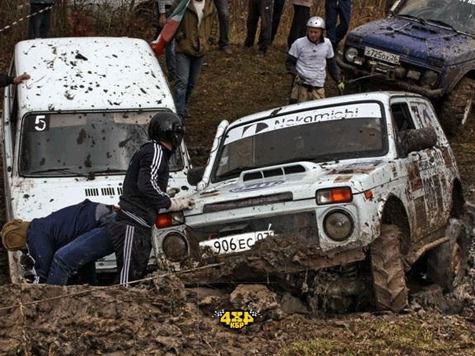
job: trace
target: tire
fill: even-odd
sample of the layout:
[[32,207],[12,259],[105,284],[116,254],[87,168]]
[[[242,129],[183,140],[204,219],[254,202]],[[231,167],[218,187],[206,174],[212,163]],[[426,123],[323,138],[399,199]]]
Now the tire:
[[408,305],[408,290],[406,284],[404,267],[401,256],[400,247],[400,243],[402,235],[400,228],[394,225],[387,225],[383,224],[381,228],[381,235],[372,243],[370,251],[371,255],[371,265],[373,281],[373,285],[376,307],[380,310],[389,310],[395,312],[399,312]]
[[453,291],[465,276],[468,252],[463,242],[466,233],[463,223],[457,219],[450,219],[447,228],[447,234],[450,240],[440,245],[428,252],[427,261],[427,274],[430,280],[442,287],[445,292],[449,292]]
[[442,104],[440,112],[440,119],[445,132],[448,136],[453,137],[462,126],[466,123],[471,111],[474,98],[475,86],[475,80],[465,77],[464,76],[455,87],[448,95]]

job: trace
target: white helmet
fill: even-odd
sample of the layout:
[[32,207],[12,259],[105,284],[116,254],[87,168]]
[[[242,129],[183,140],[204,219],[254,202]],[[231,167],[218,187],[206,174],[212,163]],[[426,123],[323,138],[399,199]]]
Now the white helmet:
[[325,22],[323,18],[317,16],[313,16],[307,21],[307,25],[305,26],[312,28],[316,28],[325,29]]

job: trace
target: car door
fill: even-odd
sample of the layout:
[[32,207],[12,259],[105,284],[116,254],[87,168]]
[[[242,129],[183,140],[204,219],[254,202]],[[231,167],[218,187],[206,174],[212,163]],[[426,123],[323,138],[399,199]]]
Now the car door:
[[411,221],[412,233],[413,238],[417,240],[425,236],[431,229],[430,220],[432,216],[430,209],[433,208],[433,202],[428,203],[426,195],[427,188],[425,187],[433,173],[431,158],[427,150],[423,150],[412,152],[406,155],[402,148],[402,143],[405,131],[420,128],[420,124],[415,117],[406,98],[399,97],[391,99],[391,111],[396,141],[398,144],[398,154],[403,166],[407,173],[407,188],[406,192],[408,200],[408,217]]
[[423,178],[423,183],[426,199],[426,205],[428,209],[428,217],[430,225],[430,231],[434,231],[445,226],[450,213],[451,205],[451,188],[454,176],[453,171],[454,160],[447,140],[431,106],[423,98],[413,98],[409,103],[411,112],[418,126],[423,127],[431,127],[437,132],[437,143],[434,147],[424,150],[428,156],[429,162],[426,173]]

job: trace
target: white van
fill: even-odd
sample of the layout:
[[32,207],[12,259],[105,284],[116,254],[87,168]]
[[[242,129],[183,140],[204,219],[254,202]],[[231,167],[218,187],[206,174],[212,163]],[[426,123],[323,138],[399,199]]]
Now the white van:
[[[3,156],[6,209],[8,219],[20,218],[26,220],[44,216],[63,207],[88,199],[109,204],[116,204],[121,193],[124,176],[130,159],[139,146],[148,140],[147,129],[150,118],[159,111],[167,110],[175,112],[174,102],[163,73],[153,52],[144,40],[129,38],[84,37],[80,38],[53,38],[22,41],[16,45],[9,75],[14,76],[25,72],[31,75],[31,79],[21,84],[5,88],[2,126],[3,134],[2,152]],[[186,148],[184,143],[170,161],[170,177],[169,186],[184,191],[188,189],[186,177],[190,162]],[[12,282],[20,282],[22,273],[17,260],[19,255],[9,254],[9,265]],[[111,268],[111,263],[103,261],[97,265],[101,268]]]

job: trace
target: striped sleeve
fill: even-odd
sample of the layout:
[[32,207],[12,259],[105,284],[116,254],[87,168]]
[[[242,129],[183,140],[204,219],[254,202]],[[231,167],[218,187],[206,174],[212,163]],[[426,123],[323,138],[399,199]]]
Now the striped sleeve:
[[160,176],[165,170],[165,168],[168,163],[164,155],[162,147],[158,144],[147,145],[141,158],[139,175],[137,182],[138,189],[146,196],[149,201],[151,206],[154,207],[157,212],[162,208],[168,208],[171,202],[168,194],[161,189],[159,183],[161,177]]

